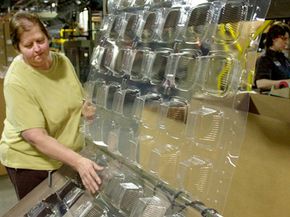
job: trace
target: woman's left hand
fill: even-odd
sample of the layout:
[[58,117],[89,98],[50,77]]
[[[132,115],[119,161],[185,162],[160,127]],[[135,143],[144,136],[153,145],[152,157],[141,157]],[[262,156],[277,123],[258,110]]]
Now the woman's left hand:
[[84,157],[80,157],[77,161],[77,165],[75,167],[79,174],[81,178],[83,184],[87,190],[93,194],[97,192],[99,189],[101,184],[101,180],[99,176],[98,175],[98,171],[104,170],[102,169],[104,168],[100,166],[91,160]]

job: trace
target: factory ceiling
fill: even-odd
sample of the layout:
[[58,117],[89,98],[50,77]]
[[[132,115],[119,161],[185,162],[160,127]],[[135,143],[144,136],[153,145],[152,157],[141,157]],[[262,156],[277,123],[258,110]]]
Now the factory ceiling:
[[[65,0],[0,0],[0,12],[7,10],[7,8],[14,10],[24,9],[35,10],[39,11],[51,8],[52,4],[56,2],[57,11],[60,13],[65,13],[69,11],[78,10],[88,6],[93,10],[102,10],[102,4],[103,0],[69,0],[71,1]],[[290,9],[289,11],[290,0],[271,0],[271,4],[267,14],[266,19],[284,19],[282,18],[290,19]]]
[[93,10],[102,10],[102,0],[74,0],[70,1],[66,0],[0,0],[0,7],[1,11],[4,11],[8,9],[11,10],[28,10],[37,12],[44,11],[51,11],[55,10],[61,13],[69,11],[74,10],[78,11],[83,9],[85,7],[89,7]]

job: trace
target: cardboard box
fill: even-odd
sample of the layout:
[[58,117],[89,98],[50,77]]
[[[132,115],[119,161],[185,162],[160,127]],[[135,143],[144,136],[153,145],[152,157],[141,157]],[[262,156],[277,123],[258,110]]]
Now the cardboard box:
[[[5,113],[5,105],[3,91],[3,84],[4,80],[2,79],[0,79],[0,139],[1,137],[4,125]],[[6,171],[4,167],[0,164],[0,175],[5,175],[6,173]]]
[[3,26],[4,28],[3,27],[5,38],[6,40],[10,38],[10,31],[9,22],[4,22]]
[[9,66],[12,62],[14,58],[14,56],[15,58],[18,54],[15,49],[12,45],[6,45],[6,56],[7,66]]
[[277,97],[273,96],[258,94],[251,94],[250,97],[250,103],[249,112],[251,113],[260,115],[260,118],[267,117],[268,117],[279,120],[285,122],[290,122],[290,112],[288,112],[290,108],[290,100],[286,98]]
[[8,174],[7,173],[7,172],[5,168],[1,163],[0,166],[0,176]]
[[289,149],[290,139],[289,135],[290,129],[290,100],[283,98],[265,95],[254,94],[250,95],[251,99],[245,135],[245,139],[241,147],[238,164],[235,170],[227,200],[224,212],[222,213],[224,217],[241,217],[245,216],[252,217],[270,217],[277,216],[278,211],[283,209],[283,213],[290,213],[289,201],[290,195],[289,183],[290,175],[289,170],[290,148]]
[[3,90],[3,85],[4,79],[0,79],[0,139],[1,137],[4,125],[5,113],[5,104]]

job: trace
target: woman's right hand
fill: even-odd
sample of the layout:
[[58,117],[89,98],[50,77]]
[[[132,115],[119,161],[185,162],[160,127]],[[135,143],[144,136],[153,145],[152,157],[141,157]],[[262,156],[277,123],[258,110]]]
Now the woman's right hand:
[[83,103],[82,109],[82,113],[83,117],[87,120],[93,120],[95,116],[96,111],[96,107],[92,102],[85,100]]

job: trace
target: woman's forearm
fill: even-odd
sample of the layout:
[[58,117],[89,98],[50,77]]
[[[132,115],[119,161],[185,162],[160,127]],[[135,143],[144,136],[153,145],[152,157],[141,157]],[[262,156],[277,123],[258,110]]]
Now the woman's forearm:
[[282,80],[275,80],[265,79],[261,79],[256,81],[257,87],[257,88],[262,89],[271,89],[272,85],[273,86],[277,87]]
[[35,128],[33,129],[29,129],[22,132],[22,135],[25,140],[36,147],[39,151],[52,158],[60,161],[70,166],[78,172],[81,178],[84,185],[90,192],[95,193],[99,188],[101,181],[98,175],[97,176],[97,171],[103,169],[94,162],[82,156],[78,153],[68,148],[64,145],[60,143],[54,138],[48,135],[45,129],[39,128]]

